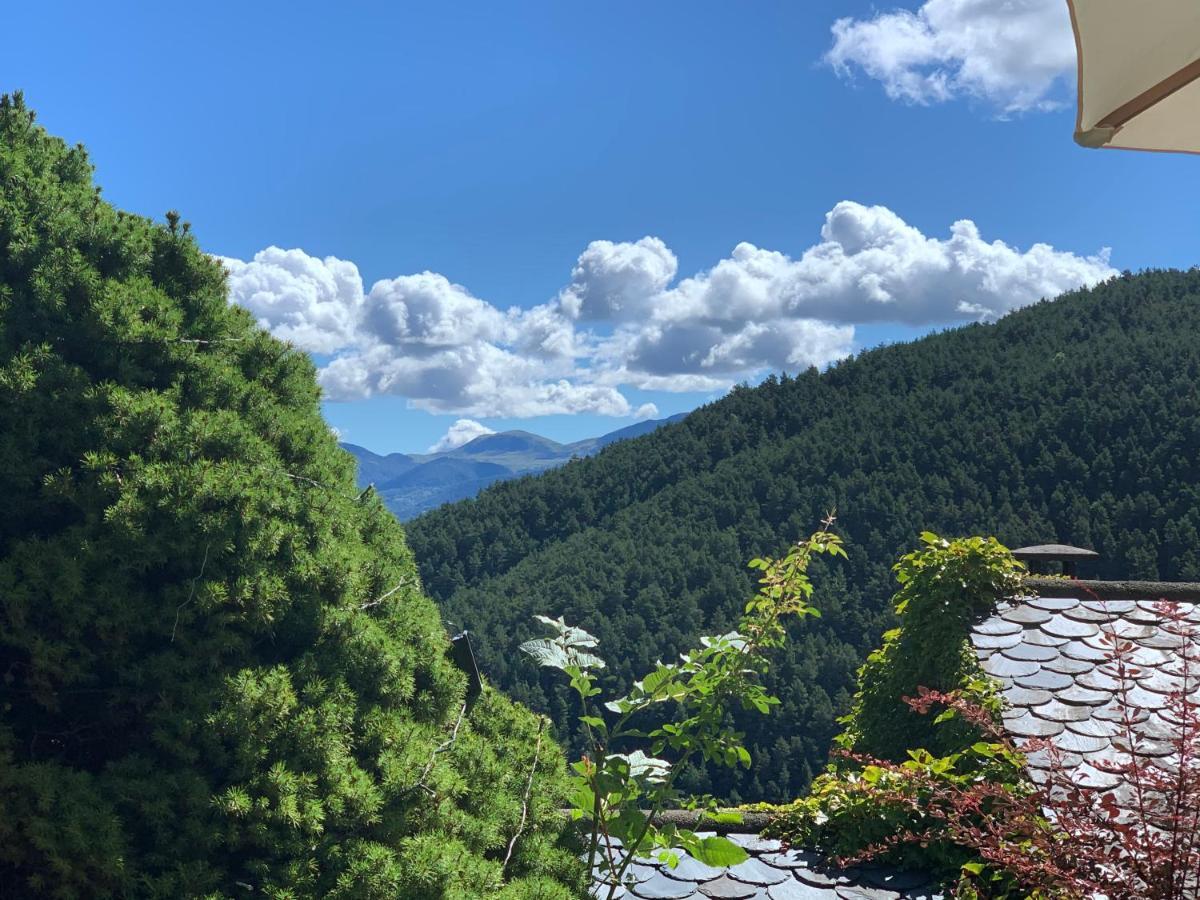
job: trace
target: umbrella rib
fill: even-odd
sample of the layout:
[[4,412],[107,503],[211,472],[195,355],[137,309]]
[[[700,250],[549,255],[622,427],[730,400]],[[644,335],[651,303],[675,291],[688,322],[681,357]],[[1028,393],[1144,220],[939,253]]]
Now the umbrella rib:
[[1136,96],[1110,113],[1097,123],[1096,128],[1107,128],[1118,129],[1153,106],[1200,78],[1200,58],[1189,64]]

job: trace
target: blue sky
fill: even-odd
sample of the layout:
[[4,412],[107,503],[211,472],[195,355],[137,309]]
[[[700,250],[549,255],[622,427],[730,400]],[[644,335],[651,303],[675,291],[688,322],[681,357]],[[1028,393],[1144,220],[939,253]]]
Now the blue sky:
[[328,393],[327,418],[350,440],[378,451],[424,451],[464,417],[493,429],[521,427],[566,440],[614,430],[641,416],[685,411],[767,371],[827,362],[855,350],[961,322],[994,317],[1041,296],[1127,268],[1194,265],[1200,164],[1188,157],[1081,150],[1074,145],[1069,35],[1062,0],[931,0],[927,2],[585,3],[547,2],[204,4],[23,3],[5,12],[0,90],[22,89],[51,132],[87,144],[109,201],[150,216],[179,208],[207,251],[230,259],[234,295],[275,331],[314,352]]

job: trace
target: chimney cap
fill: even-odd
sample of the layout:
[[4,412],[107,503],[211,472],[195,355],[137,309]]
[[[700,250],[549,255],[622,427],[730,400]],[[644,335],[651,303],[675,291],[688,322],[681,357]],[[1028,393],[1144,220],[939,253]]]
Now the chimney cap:
[[1044,544],[1019,548],[1012,551],[1013,556],[1019,559],[1034,561],[1056,561],[1073,562],[1082,560],[1099,558],[1099,554],[1092,550],[1061,544]]

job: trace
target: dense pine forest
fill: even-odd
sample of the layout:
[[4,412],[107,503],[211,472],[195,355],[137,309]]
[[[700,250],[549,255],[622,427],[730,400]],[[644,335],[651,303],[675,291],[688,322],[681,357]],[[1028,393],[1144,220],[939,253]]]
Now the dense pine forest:
[[855,669],[889,623],[890,563],[927,528],[948,535],[992,533],[1010,546],[1057,540],[1095,548],[1103,557],[1090,571],[1097,576],[1200,580],[1200,271],[1132,274],[1019,311],[994,324],[972,326],[870,351],[830,368],[740,388],[683,421],[545,475],[497,485],[473,500],[441,508],[410,523],[408,532],[427,590],[441,601],[445,619],[475,632],[482,669],[512,696],[552,715],[565,737],[572,715],[563,690],[514,651],[537,631],[532,614],[562,615],[599,636],[613,689],[691,645],[700,633],[723,629],[735,620],[754,583],[745,562],[808,532],[826,511],[836,509],[850,560],[813,567],[822,619],[805,621],[775,661],[767,686],[784,701],[772,716],[744,718],[755,765],[741,776],[701,772],[692,786],[733,800],[784,799],[799,795],[823,762],[851,692]]

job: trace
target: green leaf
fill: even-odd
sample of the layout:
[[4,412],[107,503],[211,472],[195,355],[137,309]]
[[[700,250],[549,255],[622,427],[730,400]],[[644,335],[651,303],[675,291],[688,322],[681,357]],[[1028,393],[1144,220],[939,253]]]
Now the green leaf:
[[[637,837],[642,834],[646,819],[645,815],[634,806],[626,806],[621,810],[619,815],[609,821],[609,833],[613,836],[621,839],[627,847],[632,846]],[[653,841],[653,835],[647,832],[647,838]]]
[[670,774],[671,764],[665,760],[649,756],[640,750],[635,750],[629,754],[610,754],[607,759],[624,761],[628,766],[630,777],[652,783],[663,782]]
[[549,639],[541,638],[524,642],[520,646],[520,651],[532,657],[538,665],[552,668],[563,669],[570,663],[565,649],[557,643]]
[[690,848],[692,854],[698,861],[715,868],[721,868],[737,865],[746,861],[749,857],[745,850],[724,836],[710,836],[701,839]]
[[571,646],[565,646],[557,640],[545,638],[527,641],[520,645],[520,650],[533,658],[538,665],[563,670],[570,666],[575,666],[581,669],[597,668],[605,668],[605,662],[597,656],[578,650]]
[[595,795],[593,791],[587,786],[579,786],[569,797],[571,808],[579,813],[579,817],[586,815],[590,817],[594,811]]
[[662,686],[670,681],[675,672],[674,667],[661,667],[647,675],[640,683],[641,689],[644,693],[652,695],[656,693]]
[[582,628],[566,625],[563,618],[554,619],[541,615],[534,615],[535,619],[555,629],[558,633],[558,640],[567,646],[586,647],[598,646],[599,640]]

